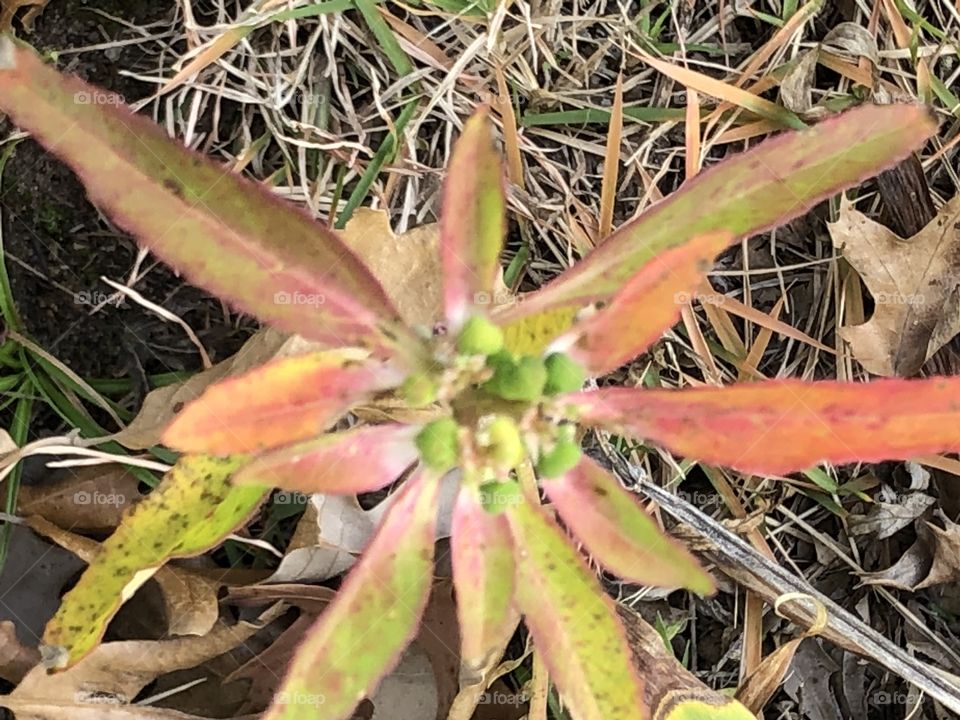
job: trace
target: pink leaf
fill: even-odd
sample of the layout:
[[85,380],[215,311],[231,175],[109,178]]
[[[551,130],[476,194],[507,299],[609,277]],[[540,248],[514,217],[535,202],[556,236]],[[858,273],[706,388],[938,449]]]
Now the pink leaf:
[[614,370],[643,352],[677,322],[681,307],[688,301],[710,267],[712,258],[734,240],[729,232],[717,232],[695,237],[688,244],[668,250],[654,258],[637,272],[601,311],[576,325],[568,335],[556,341],[554,348],[566,352],[595,375],[602,375]]
[[374,491],[393,481],[417,460],[418,452],[412,441],[419,428],[415,426],[389,424],[377,426],[368,426],[328,435],[265,453],[241,469],[234,477],[236,483],[253,483],[309,493],[352,494]]
[[577,308],[610,297],[645,264],[668,248],[680,246],[700,235],[729,230],[738,240],[784,223],[809,211],[820,201],[883,170],[923,145],[936,129],[936,123],[927,110],[917,105],[867,105],[824,121],[807,131],[783,133],[750,150],[707,169],[675,192],[614,232],[601,246],[541,290],[524,297],[521,302],[504,309],[500,319],[506,325],[551,309],[570,307]]
[[445,182],[441,220],[441,257],[443,270],[445,311],[449,328],[454,331],[458,330],[474,305],[488,303],[499,268],[499,257],[506,229],[503,171],[499,155],[493,145],[492,126],[485,112],[481,111],[468,120],[453,152]]
[[514,570],[513,549],[509,525],[504,514],[492,514],[482,506],[481,490],[473,487],[463,487],[460,492],[454,507],[451,544],[453,574],[457,595],[457,606],[462,646],[461,659],[466,668],[472,671],[479,671],[486,666],[490,653],[496,650],[512,635],[519,621],[519,614],[513,609]]
[[335,598],[311,629],[298,649],[285,678],[263,720],[346,720],[363,697],[375,690],[380,679],[396,665],[404,649],[415,635],[426,604],[432,581],[436,508],[439,484],[435,476],[417,475],[405,484],[374,538],[337,593]]
[[132,113],[117,97],[72,77],[61,75],[29,49],[6,37],[0,39],[0,108],[16,123],[77,171],[94,203],[112,216],[117,223],[190,280],[268,322],[311,339],[333,345],[358,344],[385,351],[400,336],[405,344],[413,342],[398,323],[398,313],[375,277],[337,235],[267,189],[187,149],[146,118]]

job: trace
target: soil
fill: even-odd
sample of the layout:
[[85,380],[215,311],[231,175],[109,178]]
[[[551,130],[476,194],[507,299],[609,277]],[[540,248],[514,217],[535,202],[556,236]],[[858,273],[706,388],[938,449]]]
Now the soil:
[[[127,299],[120,301],[101,277],[124,283],[135,266],[138,252],[136,242],[108,222],[87,199],[83,188],[71,171],[30,140],[19,143],[3,174],[0,196],[7,267],[23,330],[32,339],[84,378],[130,378],[142,396],[147,374],[200,369],[200,355],[181,329]],[[43,11],[31,33],[17,31],[43,53],[56,53],[58,67],[120,95],[129,103],[146,96],[152,87],[125,75],[121,71],[155,73],[158,47],[145,43],[73,54],[62,51],[140,37],[130,27],[170,27],[169,18],[176,5],[168,0],[157,2],[55,0]],[[253,329],[253,321],[230,314],[222,303],[180,280],[172,271],[148,257],[143,267],[150,270],[133,287],[145,297],[187,320],[215,361],[235,352]],[[122,18],[129,26],[111,20],[107,15]]]

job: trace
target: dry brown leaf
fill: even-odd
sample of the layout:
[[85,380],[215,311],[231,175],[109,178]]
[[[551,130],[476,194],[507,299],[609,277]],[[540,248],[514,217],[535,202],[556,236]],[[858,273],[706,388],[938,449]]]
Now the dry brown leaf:
[[932,562],[932,551],[930,545],[930,534],[925,525],[917,525],[918,538],[900,557],[893,565],[881,571],[864,573],[860,576],[864,585],[876,585],[911,591],[929,574]]
[[442,278],[439,260],[439,227],[436,223],[420,226],[397,236],[392,229],[386,211],[359,208],[340,234],[347,244],[361,257],[384,287],[405,321],[409,324],[431,326],[440,319],[442,306]]
[[871,373],[887,376],[910,376],[916,373],[927,359],[960,331],[960,245],[958,241],[958,223],[960,219],[960,195],[942,207],[936,218],[919,233],[908,239],[900,238],[889,229],[856,210],[844,199],[838,220],[829,226],[834,245],[860,275],[875,300],[874,314],[868,322],[858,326],[841,328],[841,335],[849,343],[854,356]]
[[[126,704],[133,700],[142,689],[160,675],[196,666],[231,649],[247,640],[285,611],[283,604],[277,604],[261,614],[256,623],[240,622],[234,625],[220,624],[205,636],[156,641],[126,641],[103,643],[76,665],[62,672],[50,675],[42,664],[34,667],[11,694],[10,698],[19,701],[78,703],[84,702]],[[0,705],[4,705],[5,699],[0,697]]]
[[915,589],[921,589],[944,583],[960,580],[960,526],[940,514],[940,519],[944,525],[943,529],[931,523],[925,523],[932,534],[933,557],[931,566],[926,578],[916,585]]
[[124,512],[140,500],[139,480],[121,465],[98,465],[67,468],[65,476],[55,482],[22,486],[18,495],[17,513],[21,516],[39,516],[60,527],[69,527],[78,532],[106,532],[116,528]]
[[[222,583],[214,581],[200,574],[187,569],[167,564],[158,569],[153,576],[161,588],[167,620],[167,632],[172,635],[204,635],[211,631],[219,617],[218,591]],[[42,517],[35,516],[27,519],[28,526],[36,532],[52,540],[62,547],[72,552],[88,564],[100,549],[100,544],[93,540],[62,529]]]
[[27,7],[31,8],[23,15],[22,22],[25,28],[30,29],[34,21],[44,8],[48,4],[49,0],[0,0],[0,8],[2,8],[2,14],[0,14],[0,31],[7,31],[11,29],[13,20],[20,8]]
[[916,523],[917,539],[905,553],[891,566],[881,571],[863,574],[862,579],[864,584],[877,585],[911,591],[923,589],[960,580],[960,524],[954,523],[938,510],[937,515],[943,527],[928,521]]
[[[35,700],[27,701],[0,696],[0,708],[7,708],[15,713],[17,720],[208,720],[204,718],[165,709],[134,705],[126,706],[103,704],[89,704],[39,701]],[[234,720],[245,720],[240,717]]]
[[935,498],[920,492],[914,492],[898,498],[896,502],[876,502],[865,515],[850,515],[848,519],[850,535],[856,537],[873,534],[878,540],[889,538],[902,529],[910,525],[918,518],[928,511],[936,502]]
[[736,699],[754,714],[759,714],[784,681],[802,642],[806,639],[815,636],[827,626],[827,609],[811,597],[798,594],[779,598],[775,608],[780,615],[779,609],[784,602],[801,602],[812,603],[816,609],[816,619],[813,626],[797,637],[791,639],[779,647],[762,661],[760,665],[740,684],[735,695]]
[[9,621],[1,621],[0,626],[0,678],[15,684],[19,683],[27,672],[40,661],[40,654],[37,649],[25,646],[19,641],[14,624]]

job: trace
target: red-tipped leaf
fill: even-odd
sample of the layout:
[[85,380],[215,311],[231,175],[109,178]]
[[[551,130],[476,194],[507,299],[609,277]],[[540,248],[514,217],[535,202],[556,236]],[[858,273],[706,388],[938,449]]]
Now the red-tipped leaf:
[[60,74],[29,49],[6,36],[0,36],[0,109],[78,173],[94,203],[151,250],[198,285],[277,326],[329,345],[358,344],[383,350],[394,342],[386,337],[404,332],[396,322],[398,314],[379,283],[354,253],[335,234],[292,205],[277,198],[267,188],[242,177],[169,139],[161,127],[129,111],[118,97],[72,77]]
[[419,427],[389,424],[377,426],[368,426],[328,435],[262,454],[239,471],[233,480],[238,483],[253,483],[308,493],[353,494],[374,491],[393,481],[417,459],[418,453],[413,441]]
[[351,717],[355,707],[397,663],[404,649],[416,633],[431,588],[438,487],[437,477],[418,475],[406,483],[362,557],[338,591],[334,600],[310,630],[296,653],[285,678],[263,720],[344,720]]
[[461,661],[469,672],[479,672],[487,666],[491,653],[500,648],[515,630],[520,616],[513,608],[514,574],[514,549],[506,516],[502,513],[494,514],[484,508],[480,489],[473,487],[463,487],[458,495],[453,512],[451,546],[453,575],[457,596],[457,609],[461,638]]
[[597,579],[553,520],[538,506],[519,501],[506,509],[517,552],[516,602],[550,673],[573,720],[642,720],[648,716],[642,702],[640,682],[635,673],[624,633],[611,602],[604,593]]
[[488,311],[499,266],[499,258],[506,230],[503,168],[499,155],[493,145],[492,124],[482,110],[467,121],[452,154],[445,183],[440,227],[441,256],[443,272],[445,312],[449,328],[457,331],[475,305],[482,311]]
[[373,393],[396,385],[403,378],[393,368],[377,362],[359,360],[349,352],[330,351],[275,360],[248,373],[231,378],[210,387],[178,415],[164,433],[163,441],[166,445],[185,452],[221,455],[254,452],[310,438],[324,431],[350,407]]
[[523,301],[503,310],[501,317],[503,324],[519,323],[525,317],[564,307],[578,307],[610,297],[643,266],[664,250],[689,242],[694,237],[719,231],[729,231],[737,238],[746,237],[784,223],[809,211],[816,203],[887,168],[923,145],[936,129],[936,122],[924,107],[912,105],[866,106],[824,121],[809,130],[783,133],[751,150],[717,164],[685,183],[682,188],[615,232],[591,254],[541,290],[524,297]]
[[609,388],[566,396],[583,424],[599,426],[658,444],[679,455],[756,474],[777,474],[805,469],[822,462],[843,463],[860,460],[870,462],[907,458],[930,453],[960,451],[960,378],[931,378],[918,380],[880,380],[868,383],[773,381],[720,388],[706,387],[685,389],[681,391]]
[[700,594],[712,593],[714,589],[714,582],[683,545],[665,535],[654,522],[639,506],[635,497],[629,493],[605,470],[585,456],[577,466],[563,477],[543,481],[543,488],[564,523],[584,545],[592,557],[618,577],[641,584],[668,587],[684,587]]
[[555,341],[555,349],[563,350],[595,375],[608,373],[636,357],[664,334],[679,319],[681,307],[689,300],[709,269],[713,258],[733,241],[733,236],[727,232],[717,232],[696,237],[685,245],[665,251],[640,269],[601,311],[577,324],[568,335]]

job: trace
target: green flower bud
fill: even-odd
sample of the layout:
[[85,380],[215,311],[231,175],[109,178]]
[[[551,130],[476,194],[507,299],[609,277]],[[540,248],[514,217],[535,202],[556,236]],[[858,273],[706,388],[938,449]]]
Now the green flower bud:
[[526,356],[517,361],[504,359],[502,355],[497,355],[491,365],[494,370],[493,376],[484,386],[485,390],[506,400],[532,402],[540,399],[547,381],[547,371],[541,358]]
[[486,445],[488,455],[496,465],[502,468],[513,468],[520,464],[526,455],[526,451],[519,428],[514,420],[505,416],[496,416],[485,429],[488,441]]
[[577,465],[582,456],[581,448],[574,442],[564,439],[559,439],[551,449],[541,455],[537,464],[538,475],[542,478],[555,478],[563,475]]
[[554,395],[578,391],[586,380],[586,374],[583,368],[564,353],[551,353],[544,361],[547,373],[547,379],[544,391],[545,395]]
[[436,470],[445,471],[456,465],[459,460],[459,426],[453,418],[441,418],[426,425],[416,436],[415,443],[420,453],[421,458],[425,465]]
[[457,339],[457,345],[459,352],[465,355],[481,355],[488,356],[496,354],[502,350],[504,343],[504,338],[501,329],[483,316],[473,316],[466,322]]
[[408,376],[401,386],[400,391],[402,397],[412,408],[419,408],[429,405],[437,399],[438,385],[434,378],[427,375],[417,374]]

